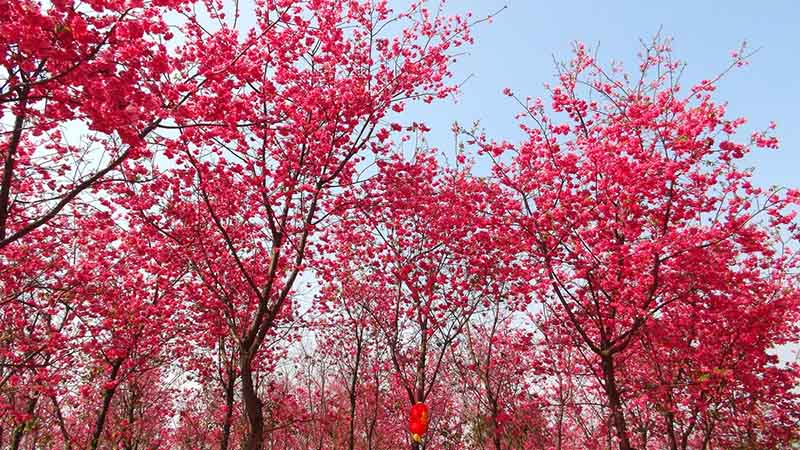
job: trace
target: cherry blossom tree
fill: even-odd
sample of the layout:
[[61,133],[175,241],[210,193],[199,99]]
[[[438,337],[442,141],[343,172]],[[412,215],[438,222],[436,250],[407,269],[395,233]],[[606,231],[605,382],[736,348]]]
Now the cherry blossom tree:
[[[443,4],[417,0],[402,8],[386,0],[84,0],[0,0],[0,447],[12,449],[355,449],[418,448],[519,450],[638,449],[790,449],[800,443],[800,366],[788,356],[800,340],[798,190],[757,186],[741,158],[778,148],[774,123],[747,133],[745,119],[730,117],[717,92],[720,78],[748,61],[746,46],[734,53],[730,67],[714,78],[687,85],[682,62],[674,59],[669,40],[646,42],[635,69],[600,64],[583,45],[576,44],[572,61],[557,65],[558,80],[547,87],[548,100],[518,98],[522,143],[496,142],[479,130],[455,127],[455,153],[427,148],[427,126],[403,114],[410,102],[433,103],[457,92],[451,68],[478,20],[445,14]],[[431,412],[431,421],[410,419],[409,410]],[[481,177],[483,160],[492,171]]]
[[[154,183],[129,193],[125,206],[136,209],[184,255],[208,292],[214,293],[199,303],[204,308],[218,311],[236,347],[241,393],[250,429],[245,448],[258,450],[264,440],[264,405],[253,379],[262,345],[281,320],[292,320],[292,291],[313,253],[315,231],[325,223],[354,177],[356,165],[372,151],[381,151],[388,131],[379,124],[389,112],[402,110],[404,102],[418,97],[431,101],[454,90],[446,84],[450,51],[470,38],[466,20],[436,15],[420,3],[396,14],[383,2],[266,2],[256,4],[257,27],[237,41],[233,30],[196,41],[193,53],[214,49],[207,78],[212,94],[195,96],[182,106],[186,119],[175,120],[176,137],[170,141],[168,153],[176,165]],[[405,31],[394,37],[383,32],[387,24],[401,24]],[[228,71],[217,70],[218,64],[237,61]]]
[[[788,274],[795,272],[797,260],[790,248],[781,249],[781,238],[796,236],[793,207],[797,204],[798,192],[759,188],[752,184],[749,173],[735,163],[755,147],[776,148],[777,140],[766,132],[756,132],[742,143],[738,130],[746,121],[725,116],[725,106],[712,99],[717,79],[704,80],[683,94],[678,84],[682,64],[673,58],[667,41],[656,40],[644,48],[636,77],[602,68],[581,44],[576,47],[574,60],[562,66],[558,84],[550,87],[552,109],[569,117],[565,124],[548,115],[542,100],[520,101],[532,125],[521,125],[530,139],[513,149],[512,161],[495,164],[496,179],[519,200],[520,209],[512,215],[512,231],[528,243],[527,255],[545,301],[554,303],[559,319],[570,324],[576,344],[589,351],[602,385],[620,450],[632,449],[626,401],[619,373],[631,370],[629,357],[646,328],[657,318],[670,317],[675,325],[694,320],[692,315],[674,315],[683,305],[700,302],[765,302],[761,299],[796,295]],[[477,137],[491,156],[498,157],[509,146],[489,144]],[[736,53],[731,67],[743,65],[747,54]],[[759,290],[759,296],[743,296],[750,288]]]
[[0,6],[0,113],[3,129],[0,151],[3,163],[0,184],[0,249],[13,258],[15,250],[7,247],[45,225],[82,198],[81,194],[112,180],[123,162],[152,156],[149,139],[160,124],[172,117],[183,102],[197,92],[206,81],[201,73],[193,69],[199,61],[184,58],[169,41],[177,37],[189,39],[199,27],[196,17],[189,17],[183,27],[167,23],[167,16],[176,16],[189,5],[188,1],[158,1],[129,2],[110,0],[84,2],[64,1],[46,2],[6,0]]
[[386,349],[394,370],[394,376],[405,392],[409,406],[426,402],[437,387],[437,379],[444,373],[448,354],[461,338],[467,324],[477,310],[488,307],[491,300],[502,295],[504,291],[502,255],[485,250],[490,239],[492,187],[469,175],[468,169],[446,170],[437,164],[432,153],[418,150],[408,160],[398,153],[378,162],[378,173],[364,184],[362,199],[325,239],[332,243],[330,268],[324,276],[356,305]]

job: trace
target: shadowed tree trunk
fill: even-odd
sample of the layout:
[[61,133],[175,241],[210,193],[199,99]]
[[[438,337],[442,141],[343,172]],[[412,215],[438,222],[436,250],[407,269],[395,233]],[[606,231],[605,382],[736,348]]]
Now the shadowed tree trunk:
[[671,411],[665,414],[665,419],[669,445],[671,450],[678,450],[678,445],[675,432],[674,415]]
[[627,427],[624,416],[620,395],[618,391],[615,374],[613,355],[603,354],[601,357],[605,388],[607,395],[617,439],[620,450],[632,450],[627,433]]
[[228,379],[225,388],[225,398],[226,410],[222,430],[222,435],[220,447],[220,450],[228,450],[229,445],[234,398],[234,391],[235,379],[232,371],[228,370],[227,373]]
[[[18,450],[20,446],[23,435],[26,427],[26,423],[23,423],[15,428],[12,436],[12,440],[10,450]],[[38,396],[29,399],[26,411],[29,415],[33,415],[36,405],[38,401]]]
[[250,359],[246,354],[242,354],[241,359],[240,369],[242,384],[242,393],[244,405],[250,428],[243,448],[246,450],[262,450],[263,446],[264,429],[263,410],[263,404],[257,394],[254,383]]
[[354,450],[355,446],[355,424],[357,392],[356,392],[363,347],[363,329],[359,328],[355,331],[356,345],[356,354],[349,392],[349,402],[350,406],[349,415],[349,425],[348,448],[350,450]]
[[[96,450],[99,444],[99,441],[103,431],[108,411],[110,407],[112,399],[117,387],[116,382],[113,386],[104,390],[103,401],[95,426],[92,439],[90,445],[90,450]],[[112,382],[116,381],[123,359],[117,359],[112,364],[112,370],[109,379]]]

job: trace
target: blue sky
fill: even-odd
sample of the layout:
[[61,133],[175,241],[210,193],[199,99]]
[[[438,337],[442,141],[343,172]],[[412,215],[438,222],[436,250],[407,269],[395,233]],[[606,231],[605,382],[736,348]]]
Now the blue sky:
[[800,37],[800,3],[787,0],[764,1],[760,4],[742,1],[675,0],[662,2],[642,1],[610,1],[572,0],[568,1],[500,0],[450,0],[448,7],[453,12],[470,10],[477,16],[484,16],[507,5],[507,9],[497,16],[491,24],[481,24],[475,30],[476,43],[454,68],[458,80],[473,75],[465,85],[457,102],[449,101],[430,107],[412,108],[414,119],[426,122],[432,129],[429,139],[430,143],[445,150],[452,150],[452,136],[448,130],[454,120],[466,125],[478,119],[490,136],[496,139],[518,140],[521,136],[512,115],[518,110],[512,99],[502,95],[501,90],[506,86],[523,96],[544,96],[543,83],[554,80],[553,56],[561,60],[569,58],[571,41],[579,40],[593,47],[600,43],[599,61],[619,60],[634,67],[640,38],[649,38],[662,26],[662,34],[672,37],[675,55],[688,63],[684,84],[713,76],[725,68],[730,61],[730,53],[745,39],[750,48],[760,48],[749,66],[731,73],[721,82],[717,97],[728,102],[731,116],[747,116],[749,127],[761,129],[774,119],[778,125],[777,134],[781,141],[780,151],[758,151],[746,160],[745,164],[756,168],[756,181],[762,185],[800,186],[800,61]]

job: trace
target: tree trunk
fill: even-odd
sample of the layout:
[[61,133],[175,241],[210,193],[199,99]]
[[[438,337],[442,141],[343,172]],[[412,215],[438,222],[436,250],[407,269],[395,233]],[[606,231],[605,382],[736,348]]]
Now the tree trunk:
[[[26,427],[26,423],[23,423],[15,428],[12,436],[12,440],[10,450],[18,450],[20,446],[23,435]],[[29,399],[27,407],[27,413],[32,416],[35,410],[36,405],[38,401],[38,396]]]
[[[129,386],[130,392],[130,399],[127,411],[127,415],[128,425],[132,427],[136,420],[136,401],[137,397],[136,388],[132,384]],[[138,437],[135,432],[127,436],[124,446],[125,450],[134,450],[138,448],[139,436]]]
[[501,450],[501,436],[500,431],[498,427],[498,418],[499,410],[497,402],[493,395],[490,397],[490,401],[492,418],[492,435],[493,443],[495,450]]
[[13,179],[13,175],[16,153],[20,143],[26,115],[27,99],[30,88],[26,87],[19,92],[19,100],[18,102],[19,112],[15,119],[15,123],[7,149],[3,166],[3,172],[2,181],[0,184],[0,240],[5,240],[9,210],[10,189]]
[[604,375],[605,389],[611,412],[617,439],[619,446],[619,450],[632,450],[628,436],[626,423],[619,393],[616,382],[614,364],[612,355],[601,355],[603,376]]
[[[116,384],[111,388],[105,390],[103,396],[103,401],[100,412],[98,416],[90,445],[90,450],[96,450],[98,446],[100,438],[102,434],[108,411],[110,407],[113,396],[116,390]],[[122,364],[122,359],[116,360],[112,363],[112,370],[110,376],[109,381],[116,381],[119,370]]]
[[[426,367],[428,347],[427,319],[421,314],[422,308],[418,298],[414,300],[417,307],[417,319],[420,326],[420,334],[419,353],[416,370],[415,383],[416,383],[412,405],[417,402],[422,402],[425,400],[426,380]],[[415,450],[425,449],[423,445],[412,440],[410,449]]]
[[242,388],[242,399],[244,403],[248,421],[249,430],[242,450],[263,450],[264,431],[263,404],[258,397],[254,384],[250,358],[244,354],[240,357],[240,365]]
[[59,428],[62,434],[64,441],[65,450],[72,450],[71,442],[62,412],[57,399],[55,396],[51,396],[50,398],[58,422]]
[[231,371],[228,371],[228,379],[225,388],[226,411],[222,429],[222,437],[220,446],[220,450],[228,450],[230,436],[233,405],[234,401],[234,389],[235,379]]
[[353,390],[349,395],[350,406],[349,417],[349,425],[348,448],[350,450],[354,450],[355,444],[355,423],[356,401],[356,396]]
[[349,425],[348,448],[350,450],[354,450],[355,446],[355,419],[357,403],[356,404],[357,396],[356,392],[362,349],[362,343],[360,337],[357,340],[357,350],[354,371],[352,376],[349,397],[350,408],[349,415]]
[[557,430],[556,450],[562,450],[563,440],[563,433],[565,405],[565,400],[563,392],[563,383],[559,374],[559,405],[558,409]]
[[678,450],[678,445],[675,432],[674,415],[671,411],[665,414],[665,419],[669,445],[671,450]]

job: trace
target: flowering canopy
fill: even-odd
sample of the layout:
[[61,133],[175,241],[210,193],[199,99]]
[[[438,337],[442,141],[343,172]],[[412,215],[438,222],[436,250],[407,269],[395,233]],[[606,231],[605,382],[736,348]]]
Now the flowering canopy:
[[[449,68],[479,20],[445,15],[440,6],[419,0],[400,10],[383,0],[203,0],[0,0],[0,324],[0,448],[246,449],[287,448],[610,449],[794,448],[799,437],[798,365],[779,357],[798,342],[798,190],[757,187],[739,161],[753,150],[778,148],[774,124],[747,135],[743,118],[731,118],[716,96],[717,77],[686,89],[678,84],[682,68],[663,39],[646,45],[634,75],[602,65],[580,44],[548,90],[549,100],[519,99],[522,143],[497,142],[477,130],[454,126],[456,154],[426,147],[424,123],[401,123],[409,101],[436,102],[456,92]],[[746,53],[736,52],[731,69],[746,63]],[[491,174],[478,177],[476,166],[486,163]]]

